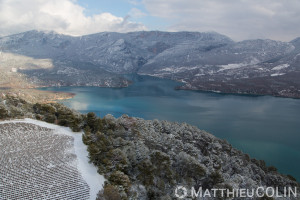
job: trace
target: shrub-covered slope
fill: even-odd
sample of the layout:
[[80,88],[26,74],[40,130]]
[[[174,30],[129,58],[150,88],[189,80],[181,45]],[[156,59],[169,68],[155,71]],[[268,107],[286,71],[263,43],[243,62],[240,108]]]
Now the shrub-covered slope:
[[206,189],[217,188],[226,188],[230,189],[239,188],[251,189],[259,187],[278,187],[280,192],[283,192],[283,187],[300,187],[292,176],[279,174],[274,166],[265,166],[265,162],[252,159],[246,154],[232,147],[229,143],[195,127],[188,124],[154,120],[147,120],[129,117],[125,115],[117,119],[110,115],[100,119],[93,112],[85,115],[76,112],[60,104],[30,104],[22,100],[12,97],[6,97],[0,100],[0,119],[27,117],[34,118],[61,125],[70,127],[75,131],[84,130],[83,141],[88,147],[90,161],[98,167],[98,172],[105,175],[108,181],[103,190],[99,192],[98,199],[104,200],[113,199],[175,199],[174,190],[177,185]]

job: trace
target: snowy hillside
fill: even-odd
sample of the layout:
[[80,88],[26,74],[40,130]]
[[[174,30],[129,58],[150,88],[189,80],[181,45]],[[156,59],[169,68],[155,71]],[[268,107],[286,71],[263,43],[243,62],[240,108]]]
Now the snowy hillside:
[[54,32],[31,31],[23,33],[0,38],[0,50],[4,52],[19,54],[38,59],[51,59],[54,67],[49,69],[20,70],[32,79],[40,81],[43,86],[89,86],[112,87],[126,87],[131,83],[121,74],[138,74],[154,76],[176,80],[186,84],[180,89],[208,90],[212,91],[216,90],[228,93],[264,94],[300,98],[300,82],[298,78],[300,73],[300,45],[299,38],[289,42],[284,42],[258,39],[235,42],[223,35],[212,32],[203,33],[193,32],[165,32],[153,31],[147,32],[117,33],[107,32],[78,37],[74,37],[58,34]]
[[[119,118],[114,118],[111,114],[99,119],[94,113],[81,114],[57,103],[45,104],[32,104],[18,98],[6,96],[3,100],[0,96],[0,119],[4,120],[27,117],[41,120],[69,127],[74,131],[82,131],[85,133],[72,133],[69,129],[30,119],[0,122],[0,199],[95,199],[96,193],[100,190],[97,196],[98,199],[131,199],[146,200],[151,199],[164,200],[175,199],[174,191],[178,184],[191,188],[201,186],[205,189],[218,188],[225,188],[230,190],[239,188],[252,189],[260,187],[265,188],[279,188],[278,194],[285,194],[284,187],[296,188],[299,197],[299,184],[293,176],[280,174],[274,166],[267,166],[264,161],[255,159],[232,147],[229,143],[193,126],[183,123],[154,120],[146,120],[125,115]],[[106,177],[106,184],[102,186],[104,180],[102,176],[96,174],[97,171]],[[283,199],[292,200],[297,199],[293,196]],[[87,156],[96,167],[88,163]],[[247,199],[265,199],[256,197]],[[262,195],[266,191],[261,191]]]

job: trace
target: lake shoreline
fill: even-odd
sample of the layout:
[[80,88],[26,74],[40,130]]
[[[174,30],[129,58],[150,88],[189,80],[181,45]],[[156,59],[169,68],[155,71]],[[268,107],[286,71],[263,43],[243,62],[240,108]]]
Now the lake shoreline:
[[[293,158],[300,153],[298,142],[300,139],[298,132],[300,126],[297,120],[300,118],[300,104],[299,99],[275,97],[271,96],[263,96],[224,94],[220,93],[189,90],[175,90],[174,87],[178,86],[178,82],[154,77],[138,76],[133,79],[133,84],[125,88],[74,87],[46,88],[42,90],[54,90],[66,92],[75,93],[74,98],[68,100],[58,101],[69,107],[82,113],[95,112],[98,116],[103,117],[107,114],[113,114],[116,118],[126,114],[129,116],[142,118],[148,120],[156,119],[177,122],[185,122],[207,131],[220,138],[225,139],[231,143],[237,148],[240,149],[254,157],[265,160],[267,164],[277,166],[280,172],[285,173],[290,173],[300,180],[300,174],[297,169],[300,164],[300,157]],[[287,165],[292,159],[294,165]]]

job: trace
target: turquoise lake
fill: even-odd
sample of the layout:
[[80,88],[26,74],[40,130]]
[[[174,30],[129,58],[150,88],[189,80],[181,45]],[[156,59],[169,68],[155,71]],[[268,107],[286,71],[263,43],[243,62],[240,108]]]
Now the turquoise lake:
[[229,95],[195,91],[175,90],[174,88],[180,84],[176,82],[152,77],[142,76],[134,76],[132,79],[134,83],[127,88],[72,87],[61,87],[43,88],[43,90],[71,92],[77,95],[72,99],[62,101],[62,103],[70,107],[83,113],[93,112],[102,117],[108,113],[118,117],[124,114],[131,116],[147,119],[156,119],[172,121],[185,122],[196,126],[230,142],[233,146],[239,149],[257,159],[262,159],[266,161],[267,165],[272,165],[278,168],[281,173],[290,174],[295,177],[299,182],[300,178],[300,106],[300,99],[295,99],[264,96]]

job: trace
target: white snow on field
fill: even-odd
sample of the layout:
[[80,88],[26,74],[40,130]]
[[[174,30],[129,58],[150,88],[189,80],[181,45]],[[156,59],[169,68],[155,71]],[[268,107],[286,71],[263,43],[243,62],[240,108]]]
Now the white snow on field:
[[97,173],[97,169],[94,165],[89,163],[88,153],[87,150],[87,146],[83,144],[82,139],[82,134],[76,134],[74,137],[74,141],[75,153],[77,157],[78,161],[78,162],[77,166],[82,175],[84,180],[87,182],[90,187],[90,190],[91,200],[95,200],[96,198],[97,193],[102,189],[105,181],[105,178]]
[[240,68],[251,65],[255,65],[255,64],[259,63],[259,60],[255,58],[251,58],[253,59],[250,62],[236,63],[224,65],[218,65],[220,66],[217,66],[221,68],[217,71],[219,72],[221,71],[235,69]]
[[279,65],[271,69],[274,70],[279,70],[287,68],[291,65],[288,64],[281,64],[283,65]]
[[[31,119],[25,119],[21,120],[13,120],[0,122],[1,129],[0,130],[0,153],[0,166],[1,170],[0,175],[0,199],[5,199],[4,194],[8,198],[11,194],[7,193],[8,189],[14,191],[16,186],[21,192],[13,195],[22,195],[22,199],[30,199],[35,197],[31,196],[37,191],[37,187],[47,188],[40,193],[38,198],[44,197],[42,199],[52,198],[60,192],[64,190],[64,199],[86,199],[89,195],[89,199],[95,200],[98,191],[102,189],[105,181],[104,177],[97,173],[97,169],[94,165],[89,163],[87,148],[82,141],[82,133],[74,133],[68,128],[55,125]],[[54,187],[60,188],[57,194],[52,192]],[[76,158],[71,157],[75,152]],[[29,182],[33,180],[37,183]],[[86,183],[88,186],[89,191],[87,190]],[[38,141],[42,139],[45,141]],[[6,144],[9,142],[11,145]],[[88,195],[85,191],[88,191]],[[72,138],[75,140],[70,140]]]
[[285,75],[285,73],[275,73],[270,75],[273,76],[271,77],[278,76]]
[[162,73],[168,74],[169,73],[177,73],[186,71],[190,70],[194,70],[199,68],[199,66],[191,67],[186,66],[178,67],[170,66],[172,67],[168,67],[160,69],[159,72]]
[[200,73],[202,74],[199,73],[194,75],[197,76],[204,76],[206,74]]
[[234,64],[222,65],[218,66],[222,68],[217,71],[222,71],[231,69],[235,69],[240,68],[246,66],[245,63],[236,63],[238,64]]
[[161,70],[161,71],[172,72],[174,71],[174,68],[167,67],[162,69]]

